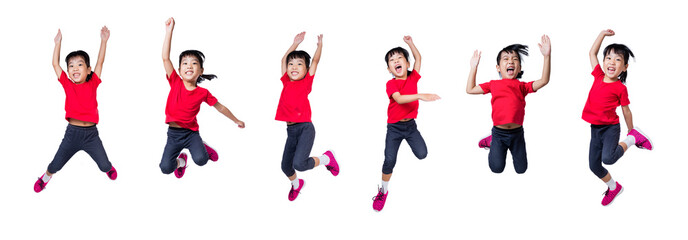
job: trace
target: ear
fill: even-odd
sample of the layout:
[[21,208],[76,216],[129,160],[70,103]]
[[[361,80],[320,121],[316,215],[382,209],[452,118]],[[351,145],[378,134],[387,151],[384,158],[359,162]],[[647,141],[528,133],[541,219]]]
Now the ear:
[[500,69],[500,65],[498,63],[496,66],[496,69],[499,73]]
[[199,75],[202,75],[204,73],[204,69],[202,68],[201,67]]

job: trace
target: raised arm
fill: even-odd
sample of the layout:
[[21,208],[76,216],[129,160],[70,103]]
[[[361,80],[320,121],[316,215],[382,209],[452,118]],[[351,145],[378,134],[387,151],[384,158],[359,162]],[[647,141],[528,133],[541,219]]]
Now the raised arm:
[[110,32],[108,28],[105,26],[103,26],[100,33],[101,41],[100,47],[96,64],[94,70],[95,74],[99,77],[101,77],[102,65],[103,64],[106,52],[106,48],[107,42],[110,36]]
[[593,44],[589,53],[590,60],[591,66],[594,69],[599,63],[597,56],[598,53],[600,49],[603,39],[607,36],[614,36],[615,32],[614,31],[610,29],[606,29],[601,32],[600,33]]
[[245,127],[245,123],[242,121],[237,119],[230,110],[220,103],[218,101],[214,106],[217,110],[231,120],[238,125],[239,128],[243,128]]
[[172,35],[175,23],[174,19],[171,17],[165,22],[166,30],[165,41],[164,39],[162,54],[162,58],[166,74],[169,77],[174,71],[174,67],[172,62],[170,59],[170,55],[171,43]]
[[548,84],[550,78],[551,56],[551,43],[549,38],[546,34],[541,37],[541,43],[538,44],[540,50],[543,55],[544,59],[542,74],[541,79],[534,81],[533,86],[533,90],[536,91]]
[[477,50],[475,50],[470,62],[471,68],[468,78],[467,82],[466,91],[469,94],[484,94],[483,90],[480,86],[476,86],[476,82],[477,68],[478,67],[481,56],[481,52]]
[[315,75],[316,70],[321,57],[322,47],[322,39],[323,35],[321,33],[318,37],[317,48],[314,56],[311,62],[310,66],[309,73],[311,76]]
[[52,64],[57,77],[58,79],[63,71],[59,64],[60,58],[61,43],[62,37],[61,31],[58,28],[58,32],[54,40],[55,44],[53,56]]
[[305,35],[305,31],[300,33],[295,36],[293,44],[292,44],[284,55],[281,62],[281,74],[283,75],[285,74],[287,70],[286,59],[289,53],[290,53],[295,50],[298,46],[304,39]]
[[411,37],[412,36],[404,36],[404,42],[406,42],[411,50],[415,61],[414,62],[414,68],[413,68],[416,72],[420,73],[421,61],[421,56]]

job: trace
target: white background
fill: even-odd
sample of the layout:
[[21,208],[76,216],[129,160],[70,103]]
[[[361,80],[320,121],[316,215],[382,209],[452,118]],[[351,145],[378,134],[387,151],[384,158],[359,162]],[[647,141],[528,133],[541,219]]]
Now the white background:
[[[11,1],[0,9],[0,66],[4,67],[0,100],[2,134],[0,176],[0,233],[3,239],[116,239],[131,238],[178,239],[233,239],[400,238],[540,239],[625,237],[661,239],[686,237],[686,196],[685,117],[685,20],[683,9],[664,1],[564,2],[499,1],[460,3],[425,1],[270,1],[266,2],[140,1],[45,1]],[[638,57],[630,62],[628,84],[634,123],[652,138],[656,151],[630,149],[618,163],[608,167],[614,178],[624,185],[625,191],[609,208],[599,205],[606,186],[588,168],[589,124],[579,118],[593,80],[587,53],[598,33],[611,27],[618,35],[605,39],[603,47],[614,42],[627,44]],[[552,42],[552,69],[550,85],[527,97],[525,124],[529,168],[525,175],[517,175],[509,158],[504,174],[492,174],[487,165],[487,152],[476,147],[478,140],[491,131],[490,96],[467,95],[464,91],[473,49],[483,50],[477,83],[498,78],[494,65],[497,52],[512,42],[530,45],[530,56],[524,59],[525,81],[533,81],[541,76],[542,56],[537,47],[541,34],[549,34]],[[169,89],[161,59],[165,20],[172,15],[177,21],[172,44],[172,59],[176,66],[180,51],[197,48],[206,54],[205,70],[220,77],[203,85],[248,125],[241,130],[211,107],[203,106],[198,116],[202,138],[218,149],[220,160],[201,167],[191,164],[182,180],[161,173],[158,166],[166,139],[164,107]],[[99,29],[105,24],[112,30],[98,94],[100,121],[98,127],[109,158],[119,171],[119,179],[110,181],[84,152],[77,153],[39,195],[30,188],[55,155],[67,124],[64,118],[64,93],[51,68],[53,39],[59,27],[63,34],[61,65],[67,53],[81,48],[89,53],[94,65],[99,45]],[[299,31],[307,31],[306,39],[299,48],[314,54],[317,34],[324,33],[324,49],[310,98],[317,135],[312,155],[318,155],[330,147],[336,151],[342,173],[334,178],[322,167],[298,174],[307,182],[297,201],[287,201],[289,182],[279,168],[286,135],[284,123],[273,120],[282,85],[280,81],[280,59]],[[382,59],[388,50],[397,46],[407,47],[401,37],[411,34],[423,57],[419,92],[437,93],[443,100],[422,104],[417,122],[430,150],[427,159],[418,161],[404,142],[401,147],[386,206],[382,212],[373,212],[371,205],[380,180],[386,124],[385,82],[391,78]]]

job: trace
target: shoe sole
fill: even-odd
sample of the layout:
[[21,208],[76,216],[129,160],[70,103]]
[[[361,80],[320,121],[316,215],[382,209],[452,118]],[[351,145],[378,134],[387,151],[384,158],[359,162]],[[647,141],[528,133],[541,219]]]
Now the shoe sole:
[[650,138],[643,132],[639,128],[635,127],[636,131],[637,131],[646,138],[647,141],[651,143],[650,144],[652,147],[652,149],[647,149],[643,147],[642,149],[650,150],[654,150],[654,145]]

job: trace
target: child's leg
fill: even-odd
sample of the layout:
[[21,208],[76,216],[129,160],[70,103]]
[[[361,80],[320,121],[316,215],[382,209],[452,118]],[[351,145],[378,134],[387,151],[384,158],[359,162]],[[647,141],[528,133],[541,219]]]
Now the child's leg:
[[[397,158],[398,150],[400,146],[401,142],[404,138],[403,132],[400,126],[396,123],[394,124],[387,124],[387,131],[385,143],[385,157],[382,170],[384,181],[385,175],[391,176],[396,163]],[[387,181],[390,179],[388,177]]]
[[197,131],[189,131],[185,147],[188,149],[194,162],[199,166],[203,166],[209,161],[209,156],[199,132]]
[[[591,138],[589,150],[589,167],[592,172],[599,178],[606,182],[610,177],[607,177],[609,174],[607,170],[602,165],[602,128],[592,125],[591,128]],[[606,181],[604,178],[607,178]]]
[[410,124],[408,129],[409,133],[407,136],[406,140],[415,156],[420,160],[426,158],[428,153],[426,144],[423,138],[420,133],[417,129],[417,126],[414,120],[410,120]]
[[289,127],[287,129],[288,135],[283,153],[283,156],[281,164],[281,168],[284,174],[292,181],[296,179],[296,173],[293,164],[294,155],[296,147],[297,141],[297,137],[290,134]]
[[602,131],[602,145],[603,143],[602,152],[602,163],[609,165],[613,164],[622,157],[626,149],[619,145],[620,125],[616,124],[614,125],[609,125],[603,133]]
[[313,124],[309,122],[305,122],[292,125],[289,127],[294,127],[295,134],[297,141],[294,153],[293,162],[293,168],[299,171],[306,171],[312,169],[319,164],[319,160],[315,157],[309,157],[312,147],[314,143],[315,134],[315,130]]
[[68,125],[65,134],[61,143],[53,159],[49,165],[46,173],[50,176],[60,170],[71,158],[74,154],[80,150],[78,144],[79,146],[78,135],[78,130],[76,126]]
[[88,153],[91,157],[97,164],[99,168],[102,172],[107,172],[112,169],[112,165],[108,158],[104,148],[97,129],[95,125],[85,130],[85,133],[83,145],[83,150]]
[[177,158],[184,147],[183,143],[184,135],[184,129],[174,128],[170,127],[168,130],[167,135],[168,136],[166,145],[164,149],[162,158],[160,164],[161,171],[165,174],[169,174],[173,172],[179,165]]
[[528,165],[527,159],[526,144],[524,137],[524,133],[523,126],[514,130],[511,134],[511,144],[510,149],[513,160],[514,167],[516,172],[520,174],[526,172]]
[[490,169],[495,173],[500,173],[504,170],[506,162],[506,154],[508,149],[508,145],[503,141],[508,140],[501,130],[493,126],[492,133],[492,141],[490,149],[488,156],[488,161]]

